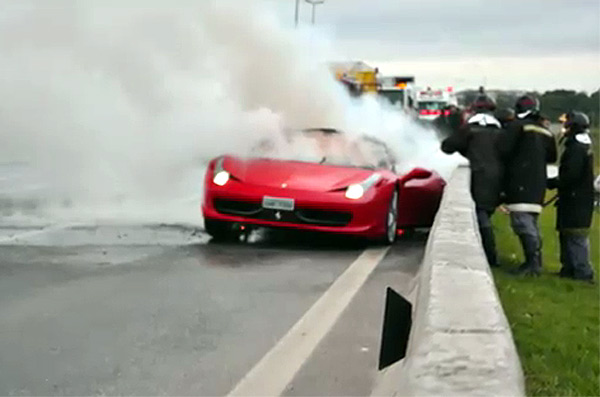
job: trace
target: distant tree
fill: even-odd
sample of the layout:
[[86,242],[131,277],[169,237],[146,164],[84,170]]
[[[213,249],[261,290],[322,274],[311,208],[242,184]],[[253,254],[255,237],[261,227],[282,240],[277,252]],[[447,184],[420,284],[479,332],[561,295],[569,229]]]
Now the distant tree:
[[478,90],[465,90],[460,92],[457,96],[458,96],[458,101],[460,106],[466,107],[470,106],[473,101],[474,101],[478,94]]
[[590,96],[583,92],[578,92],[571,90],[555,90],[545,92],[540,98],[542,113],[552,121],[557,121],[561,114],[574,110],[581,111],[589,115],[594,125],[598,125],[598,113],[600,105],[598,90]]
[[592,108],[589,113],[592,120],[591,120],[593,125],[598,126],[600,125],[600,89],[594,92],[590,97],[590,101]]
[[[539,99],[542,114],[553,122],[557,122],[561,114],[574,110],[581,111],[589,115],[593,126],[598,126],[600,119],[600,90],[595,91],[591,95],[573,90],[559,89],[555,90],[547,91],[542,94],[538,92],[527,92]],[[516,100],[524,91],[496,90],[492,90],[488,92],[494,97],[499,108],[513,108]],[[461,106],[469,106],[477,96],[479,90],[469,89],[458,93],[459,102]]]
[[496,103],[498,108],[514,108],[514,105],[518,96],[516,93],[503,91],[499,91],[496,95]]

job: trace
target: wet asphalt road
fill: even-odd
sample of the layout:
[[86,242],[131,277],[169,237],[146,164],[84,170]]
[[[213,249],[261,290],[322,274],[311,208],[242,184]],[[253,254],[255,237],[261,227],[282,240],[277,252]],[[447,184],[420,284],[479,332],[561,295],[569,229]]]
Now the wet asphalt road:
[[[367,248],[355,242],[302,234],[255,233],[247,243],[213,243],[205,234],[183,226],[114,224],[94,225],[44,222],[31,217],[23,219],[3,215],[0,219],[0,395],[226,395],[260,361]],[[376,378],[385,289],[389,284],[404,295],[410,292],[423,252],[425,236],[420,235],[397,242],[378,265],[284,390],[283,395],[369,395]]]
[[[39,229],[0,228],[0,236],[7,237],[18,233],[24,237],[3,242],[0,248],[0,395],[89,395],[93,394],[178,395],[225,395],[253,367],[329,287],[364,249],[353,244],[300,241],[295,236],[274,239],[267,236],[260,242],[223,245],[209,242],[207,236],[178,227],[101,226],[56,228],[35,234],[28,233]],[[369,393],[375,378],[385,287],[390,284],[407,293],[422,255],[423,238],[399,242],[376,268],[339,319],[286,389],[286,395],[363,395]]]

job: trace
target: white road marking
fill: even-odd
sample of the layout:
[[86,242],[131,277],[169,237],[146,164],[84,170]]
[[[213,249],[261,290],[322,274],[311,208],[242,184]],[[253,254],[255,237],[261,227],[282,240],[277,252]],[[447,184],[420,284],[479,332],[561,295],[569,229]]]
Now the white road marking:
[[60,224],[48,226],[43,228],[15,234],[10,236],[4,237],[0,237],[0,244],[5,244],[15,242],[32,237],[42,234],[65,229],[78,225],[74,224],[68,223],[70,224]]
[[335,324],[343,311],[372,272],[385,256],[390,247],[367,249],[361,254],[287,333],[241,380],[230,392],[228,396],[278,396],[282,393],[301,367],[310,356],[318,344]]

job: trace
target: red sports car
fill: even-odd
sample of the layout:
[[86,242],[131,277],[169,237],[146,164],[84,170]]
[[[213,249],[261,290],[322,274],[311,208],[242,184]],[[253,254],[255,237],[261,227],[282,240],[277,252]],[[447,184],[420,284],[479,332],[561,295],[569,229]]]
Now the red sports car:
[[[438,208],[445,182],[433,171],[417,168],[403,175],[395,174],[395,160],[384,143],[370,137],[353,137],[333,129],[311,129],[290,133],[287,137],[290,155],[280,154],[265,157],[262,153],[250,159],[227,155],[216,158],[210,162],[205,179],[204,201],[202,207],[206,232],[215,238],[224,238],[249,227],[289,228],[358,236],[391,244],[396,238],[399,229],[431,225]],[[264,152],[272,149],[271,143],[263,142],[259,149]]]

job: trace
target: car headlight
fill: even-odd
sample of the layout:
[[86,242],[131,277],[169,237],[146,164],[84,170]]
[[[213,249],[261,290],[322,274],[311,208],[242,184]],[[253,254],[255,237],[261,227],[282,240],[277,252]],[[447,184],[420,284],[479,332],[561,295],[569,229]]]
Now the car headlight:
[[353,184],[349,186],[348,186],[345,193],[345,197],[349,199],[357,199],[361,198],[364,194],[364,188],[359,184]]
[[227,171],[222,170],[214,175],[213,179],[213,183],[214,183],[219,186],[223,186],[228,182],[230,175]]
[[363,197],[364,193],[377,182],[381,178],[380,174],[375,173],[365,180],[359,183],[349,185],[346,189],[345,196],[346,198],[355,200]]
[[219,186],[223,186],[227,183],[230,178],[230,174],[225,170],[223,165],[224,161],[224,157],[220,157],[215,164],[213,180],[213,184],[214,183]]

